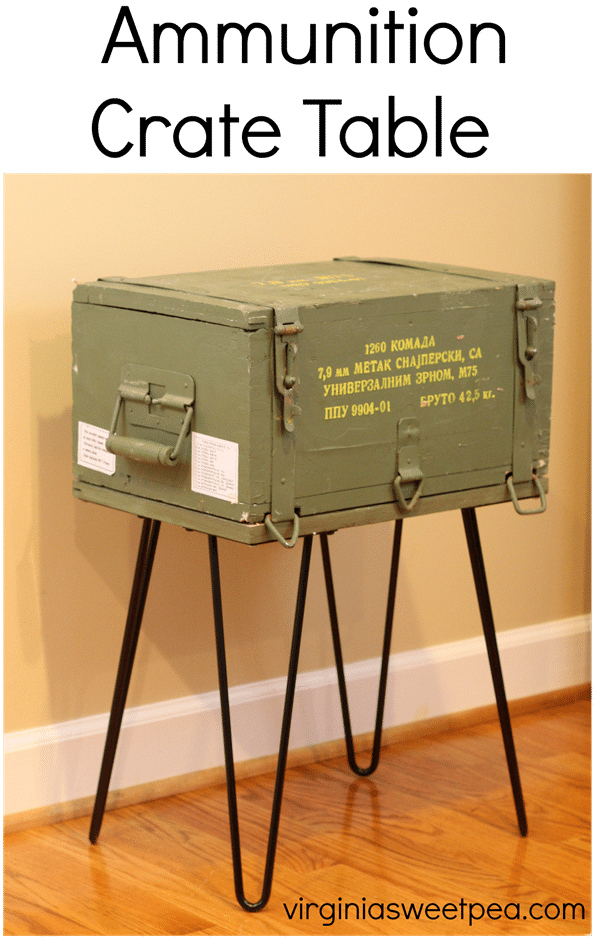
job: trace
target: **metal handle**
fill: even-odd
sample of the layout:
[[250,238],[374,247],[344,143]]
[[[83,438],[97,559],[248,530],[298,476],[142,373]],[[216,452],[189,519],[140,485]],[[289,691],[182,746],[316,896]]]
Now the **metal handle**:
[[512,474],[509,474],[506,479],[507,486],[516,512],[522,515],[537,514],[544,512],[546,508],[546,503],[545,494],[540,479],[534,474],[532,474],[532,481],[533,481],[540,499],[540,506],[530,510],[525,510],[520,507],[515,490]]
[[189,430],[193,414],[193,408],[190,404],[185,406],[186,413],[175,447],[141,439],[124,437],[116,434],[116,429],[123,400],[123,396],[119,390],[109,435],[105,444],[106,450],[113,454],[146,463],[173,466],[177,464],[182,443]]
[[264,520],[266,528],[270,534],[272,534],[285,548],[293,548],[298,540],[299,530],[299,517],[295,512],[293,523],[293,528],[291,538],[287,541],[275,527],[270,514],[266,515]]

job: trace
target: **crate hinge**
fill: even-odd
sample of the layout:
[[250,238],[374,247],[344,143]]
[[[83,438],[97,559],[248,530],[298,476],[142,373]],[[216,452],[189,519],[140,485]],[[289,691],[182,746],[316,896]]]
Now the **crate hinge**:
[[[295,307],[274,308],[274,379],[278,394],[273,408],[272,451],[272,500],[271,521],[275,523],[282,522],[296,522],[295,499],[295,417],[301,414],[297,401],[297,389],[299,382],[297,367],[298,335],[304,330],[299,318],[299,310]],[[280,541],[287,541],[276,534]]]

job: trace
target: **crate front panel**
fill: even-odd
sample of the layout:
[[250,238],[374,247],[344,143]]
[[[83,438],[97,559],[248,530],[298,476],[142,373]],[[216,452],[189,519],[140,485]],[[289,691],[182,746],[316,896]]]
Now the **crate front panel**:
[[512,456],[514,383],[514,293],[512,289],[476,291],[464,297],[422,297],[404,312],[402,300],[359,304],[358,316],[354,305],[346,305],[346,319],[340,319],[338,305],[331,323],[322,318],[322,311],[302,311],[306,326],[299,339],[298,373],[300,377],[298,397],[302,415],[297,419],[297,494],[299,502],[326,492],[361,490],[360,500],[367,496],[365,490],[371,486],[373,502],[392,499],[392,482],[397,474],[400,420],[414,418],[419,427],[418,455],[428,494],[504,481]]

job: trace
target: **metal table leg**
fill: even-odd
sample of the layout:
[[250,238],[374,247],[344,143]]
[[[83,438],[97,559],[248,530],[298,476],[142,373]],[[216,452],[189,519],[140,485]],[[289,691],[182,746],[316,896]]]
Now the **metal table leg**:
[[[297,674],[313,536],[307,535],[304,539],[280,740],[280,744],[261,897],[255,902],[248,901],[244,893],[228,685],[217,539],[208,535],[217,656],[235,892],[240,906],[248,911],[259,911],[267,904],[271,891]],[[133,664],[160,528],[160,521],[144,519],[99,781],[89,838],[95,844],[101,826]],[[356,763],[327,535],[321,534],[323,562],[348,759],[351,768],[358,776],[367,776],[376,769],[379,759],[402,530],[402,520],[397,520],[395,525],[372,756],[368,767],[361,767]],[[527,835],[527,822],[486,577],[475,511],[471,508],[462,510],[463,518],[480,611],[519,826],[522,835]]]
[[284,707],[267,851],[261,897],[255,902],[248,901],[244,892],[231,725],[225,647],[217,538],[209,535],[210,563],[222,721],[233,868],[236,897],[241,907],[248,911],[259,911],[265,906],[270,896],[271,890],[291,723],[301,639],[313,535],[305,536],[303,549]]
[[327,535],[323,533],[320,537],[332,635],[339,689],[348,763],[355,774],[362,776],[368,776],[374,772],[379,762],[385,699],[396,592],[402,529],[402,519],[398,519],[395,524],[386,617],[381,663],[381,669],[371,762],[365,767],[360,767],[356,761],[344,669],[338,619]]
[[161,522],[145,518],[143,522],[134,577],[112,704],[99,781],[89,835],[90,841],[95,844],[101,827],[125,705],[151,574]]
[[517,816],[521,836],[526,836],[528,829],[519,772],[501,666],[490,599],[483,558],[475,508],[467,508],[462,510],[463,519],[485,639],[505,751]]

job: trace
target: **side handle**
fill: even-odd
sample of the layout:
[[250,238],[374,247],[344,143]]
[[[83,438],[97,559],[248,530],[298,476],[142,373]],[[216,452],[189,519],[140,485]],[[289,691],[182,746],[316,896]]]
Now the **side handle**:
[[[150,464],[159,464],[172,467],[177,464],[183,442],[189,431],[193,415],[193,406],[184,401],[178,401],[174,395],[166,393],[159,398],[151,399],[149,383],[135,384],[123,382],[118,390],[117,399],[108,438],[105,445],[107,451],[115,455]],[[185,415],[181,422],[179,434],[174,446],[143,439],[128,437],[116,433],[120,414],[124,400],[140,403],[148,407],[163,405],[184,410]]]

